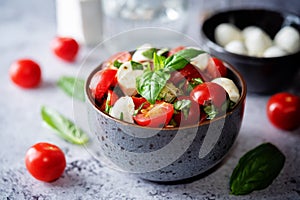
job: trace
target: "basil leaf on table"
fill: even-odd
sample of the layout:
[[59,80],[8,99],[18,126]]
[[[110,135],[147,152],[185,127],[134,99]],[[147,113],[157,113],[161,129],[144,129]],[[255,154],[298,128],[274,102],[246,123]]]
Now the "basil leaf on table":
[[58,87],[64,91],[65,93],[71,97],[73,97],[78,100],[83,101],[85,101],[84,88],[84,80],[73,77],[67,76],[61,76],[57,82]]
[[166,73],[161,70],[157,71],[150,71],[148,70],[144,72],[142,76],[138,77],[136,80],[136,85],[138,93],[145,98],[152,104],[154,104],[159,94],[165,85],[168,79],[170,78],[170,74]]
[[242,195],[247,194],[255,190],[260,190],[265,188],[269,186],[278,175],[283,167],[285,161],[285,157],[277,147],[270,143],[264,143],[249,151],[240,159],[238,164],[234,170],[231,176],[230,180],[230,184],[231,194],[238,195]]
[[81,129],[76,126],[73,122],[54,110],[45,106],[42,106],[41,110],[41,114],[43,121],[61,137],[67,141],[71,143],[81,145],[87,143],[89,139],[85,132]]

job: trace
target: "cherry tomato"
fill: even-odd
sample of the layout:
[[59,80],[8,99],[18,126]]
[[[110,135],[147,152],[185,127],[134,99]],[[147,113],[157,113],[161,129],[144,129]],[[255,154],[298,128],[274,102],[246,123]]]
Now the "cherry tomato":
[[267,114],[268,118],[273,125],[281,129],[286,130],[292,130],[297,129],[300,125],[300,97],[286,92],[281,92],[283,93],[278,93],[274,95],[268,100],[266,110],[267,108]]
[[36,144],[29,148],[26,154],[25,159],[26,168],[34,178],[35,178],[42,181],[49,182],[53,181],[59,178],[62,174],[63,173],[66,166],[66,162],[65,157],[63,152],[60,148],[55,145],[49,143],[45,143],[41,142]]
[[108,68],[101,70],[94,75],[90,83],[89,87],[91,91],[91,93],[95,98],[97,100],[100,102],[101,102],[102,98],[107,92],[110,87],[115,85],[116,81],[116,76],[117,70],[115,69],[111,69]]
[[190,107],[188,111],[188,115],[186,116],[184,112],[181,111],[175,114],[174,115],[173,117],[176,123],[180,126],[191,125],[196,124],[200,122],[201,113],[200,112],[199,104],[196,102],[190,99],[190,97],[188,96],[182,96],[178,97],[178,100],[191,100],[191,106]]
[[182,46],[178,46],[178,47],[171,49],[168,53],[168,57],[169,57],[178,52],[185,49],[187,47]]
[[211,103],[217,107],[219,109],[221,108],[227,97],[225,89],[221,86],[215,83],[211,82],[205,82],[199,85],[198,85],[191,91],[190,96],[191,99],[199,103],[199,105],[203,105],[204,106]]
[[227,75],[227,69],[223,62],[217,58],[213,57],[212,56],[211,61],[207,67],[206,72],[207,72],[207,76],[209,79],[210,80],[214,79],[218,77],[226,77]]
[[143,104],[142,108],[144,109],[150,106],[151,104],[143,97],[138,97],[132,96],[132,99],[134,103],[135,107],[135,109],[139,109],[142,104]]
[[190,64],[187,64],[184,68],[176,71],[172,72],[170,79],[171,82],[175,84],[176,84],[181,81],[184,80],[190,81],[194,78],[201,78],[202,80],[202,76],[199,69],[197,69],[194,65]]
[[102,67],[104,68],[108,67],[112,68],[115,61],[119,61],[119,62],[123,63],[127,61],[131,60],[132,57],[130,53],[126,51],[122,52],[119,52],[115,54],[110,57],[104,62]]
[[75,60],[79,50],[79,45],[75,39],[68,37],[55,37],[51,44],[52,51],[53,51],[55,55],[64,60],[69,62],[73,62]]
[[136,115],[133,118],[137,124],[142,125],[140,126],[158,127],[162,127],[168,124],[171,119],[174,112],[174,109],[172,104],[164,102],[158,102],[153,105],[152,105],[145,109],[143,109]]
[[13,63],[10,68],[9,74],[12,81],[19,86],[25,88],[32,88],[36,87],[40,84],[41,80],[41,70],[39,64],[38,64],[32,60],[28,59],[20,59]]

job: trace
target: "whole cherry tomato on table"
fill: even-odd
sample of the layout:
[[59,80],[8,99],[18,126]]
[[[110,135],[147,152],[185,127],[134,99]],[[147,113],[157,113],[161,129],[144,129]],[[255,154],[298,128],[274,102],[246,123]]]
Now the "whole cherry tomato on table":
[[147,108],[146,109],[142,109],[138,114],[133,117],[135,122],[140,125],[142,126],[157,127],[162,127],[168,124],[171,119],[174,112],[174,109],[172,104],[164,102],[158,102],[153,105],[151,105]]
[[224,88],[221,86],[215,83],[211,82],[205,82],[201,84],[196,86],[191,92],[189,97],[200,105],[206,106],[206,105],[211,103],[211,104],[215,105],[218,109],[221,109],[222,105],[223,105],[227,98],[226,92]]
[[79,45],[75,39],[68,37],[57,37],[52,41],[51,46],[52,50],[56,56],[66,61],[71,62],[75,60],[79,50]]
[[65,157],[63,152],[60,148],[55,145],[49,143],[45,143],[41,142],[34,145],[30,148],[28,150],[25,157],[25,162],[27,170],[29,171],[31,175],[37,179],[42,181],[49,182],[53,181],[59,178],[62,174],[63,173],[66,166],[66,162]]
[[17,85],[23,88],[32,88],[36,87],[40,84],[42,75],[41,70],[39,64],[32,60],[28,59],[22,59],[15,61],[11,66],[9,72],[11,80]]
[[273,125],[281,129],[286,130],[292,130],[297,129],[300,125],[300,97],[290,93],[284,92],[280,93],[278,93],[270,97],[270,99],[268,100],[266,109],[268,118]]

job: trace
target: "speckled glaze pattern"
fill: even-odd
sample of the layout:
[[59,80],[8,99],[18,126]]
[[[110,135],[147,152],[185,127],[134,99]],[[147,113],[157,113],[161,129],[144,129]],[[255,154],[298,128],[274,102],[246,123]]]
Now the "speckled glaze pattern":
[[106,158],[121,170],[134,174],[144,179],[154,181],[162,182],[177,181],[194,177],[203,173],[210,169],[221,161],[229,151],[233,144],[239,132],[241,125],[243,116],[245,100],[245,93],[246,87],[242,81],[231,73],[232,79],[236,82],[243,94],[240,101],[233,110],[225,115],[212,120],[210,123],[206,122],[198,126],[194,126],[178,128],[149,128],[127,123],[113,118],[98,110],[96,106],[92,103],[92,98],[87,102],[90,131],[95,134],[99,142],[99,148]]

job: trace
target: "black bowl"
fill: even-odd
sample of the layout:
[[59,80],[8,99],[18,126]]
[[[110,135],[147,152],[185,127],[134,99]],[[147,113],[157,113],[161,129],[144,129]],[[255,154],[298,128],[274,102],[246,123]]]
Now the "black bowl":
[[240,9],[238,10],[229,10],[216,13],[207,18],[203,23],[201,31],[201,35],[204,49],[208,51],[212,55],[217,57],[233,65],[245,78],[247,85],[248,91],[258,93],[273,93],[289,87],[296,75],[299,68],[300,56],[300,52],[280,57],[264,58],[253,57],[232,53],[227,51],[222,47],[216,43],[214,36],[215,28],[222,23],[229,23],[233,24],[242,30],[243,29],[248,26],[257,26],[262,28],[272,39],[280,29],[284,26],[290,25],[297,29],[300,33],[300,17],[294,14],[283,12],[274,11],[262,9]]

